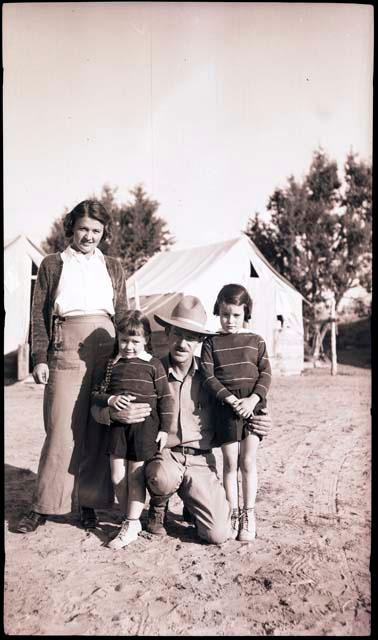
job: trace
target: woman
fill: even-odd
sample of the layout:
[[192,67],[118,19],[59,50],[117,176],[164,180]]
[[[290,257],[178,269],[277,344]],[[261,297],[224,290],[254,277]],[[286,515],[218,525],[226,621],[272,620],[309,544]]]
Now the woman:
[[77,501],[80,506],[81,523],[87,528],[95,527],[97,523],[94,508],[103,508],[114,502],[108,459],[106,455],[105,429],[90,418],[89,409],[91,388],[102,379],[106,362],[113,352],[115,341],[115,325],[122,319],[127,309],[126,286],[123,270],[119,260],[104,255],[97,247],[109,234],[110,217],[102,204],[94,200],[87,200],[78,204],[63,220],[65,235],[71,242],[64,251],[46,256],[40,266],[33,298],[32,317],[32,338],[33,376],[37,384],[44,384],[44,420],[46,435],[40,458],[35,490],[31,510],[21,518],[16,529],[20,533],[32,532],[45,523],[47,515],[59,515],[71,512]]

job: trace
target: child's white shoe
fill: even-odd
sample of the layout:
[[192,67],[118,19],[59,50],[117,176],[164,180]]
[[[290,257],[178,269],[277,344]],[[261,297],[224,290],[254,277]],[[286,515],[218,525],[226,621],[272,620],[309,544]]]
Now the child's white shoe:
[[236,508],[232,510],[231,517],[231,528],[230,539],[237,539],[239,533],[240,523],[240,513],[238,508]]
[[122,522],[121,528],[117,535],[107,545],[110,549],[114,550],[118,550],[126,546],[137,539],[139,533],[142,529],[141,525],[140,520],[127,520],[127,519]]
[[249,542],[254,540],[256,536],[256,522],[255,517],[254,508],[248,509],[243,508],[240,518],[240,527],[239,534],[237,540],[244,542]]

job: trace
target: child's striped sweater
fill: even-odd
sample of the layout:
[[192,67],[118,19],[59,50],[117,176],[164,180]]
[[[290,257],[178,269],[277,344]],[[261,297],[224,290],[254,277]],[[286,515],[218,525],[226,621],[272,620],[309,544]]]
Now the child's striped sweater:
[[[202,347],[201,360],[201,366],[204,377],[204,384],[220,402],[232,394],[234,390],[246,387],[253,390],[264,401],[271,383],[271,369],[265,342],[262,337],[251,332],[244,331],[236,334],[218,334],[205,340]],[[253,392],[250,390],[249,395]]]

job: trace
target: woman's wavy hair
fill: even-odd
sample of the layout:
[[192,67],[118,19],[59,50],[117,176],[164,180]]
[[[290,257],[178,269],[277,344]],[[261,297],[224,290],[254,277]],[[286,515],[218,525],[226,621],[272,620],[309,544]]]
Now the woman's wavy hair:
[[102,203],[96,200],[90,200],[85,200],[76,205],[69,213],[67,213],[63,220],[63,225],[66,238],[72,238],[74,226],[77,220],[86,216],[98,221],[104,225],[104,230],[101,242],[105,240],[109,240],[111,236],[111,217]]
[[233,304],[238,306],[243,305],[244,307],[244,321],[246,322],[251,318],[253,303],[248,291],[242,285],[236,284],[228,284],[223,286],[217,296],[213,311],[213,315],[220,316],[220,303]]
[[150,322],[147,316],[143,314],[143,312],[139,310],[128,310],[123,319],[118,323],[116,328],[117,332],[117,335],[124,334],[135,336],[144,336],[146,340],[146,351],[152,354],[151,333],[151,327]]

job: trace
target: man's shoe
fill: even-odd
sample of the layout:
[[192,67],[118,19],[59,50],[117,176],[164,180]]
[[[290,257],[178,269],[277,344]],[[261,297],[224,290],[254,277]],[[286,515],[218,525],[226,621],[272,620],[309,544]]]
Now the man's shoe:
[[46,520],[46,516],[42,514],[36,512],[32,510],[28,514],[24,514],[20,520],[15,530],[16,532],[24,534],[33,532],[40,526],[45,524]]
[[139,533],[142,529],[141,525],[140,520],[126,520],[122,524],[119,532],[107,545],[110,549],[115,550],[119,550],[126,546],[137,539]]
[[166,515],[168,508],[168,502],[164,505],[154,505],[150,502],[147,521],[146,526],[146,531],[155,535],[165,536],[167,532],[165,527],[165,523]]
[[242,542],[249,542],[254,540],[256,536],[256,523],[255,519],[254,508],[248,509],[243,509],[241,515],[240,523],[240,527],[239,534],[237,539]]
[[98,520],[94,509],[90,507],[86,507],[82,506],[80,509],[80,518],[83,528],[88,529],[95,529],[98,523]]
[[183,520],[189,524],[195,524],[195,519],[194,517],[185,505],[184,504],[183,511]]

